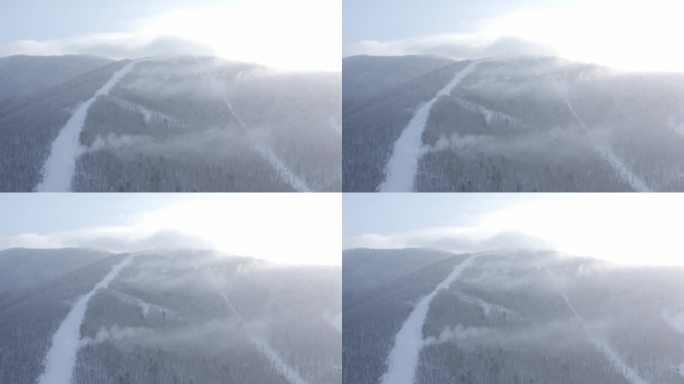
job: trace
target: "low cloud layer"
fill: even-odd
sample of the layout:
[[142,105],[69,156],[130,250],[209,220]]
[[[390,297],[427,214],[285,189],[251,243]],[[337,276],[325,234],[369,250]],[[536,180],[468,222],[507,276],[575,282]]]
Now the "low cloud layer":
[[112,227],[90,230],[45,234],[34,234],[30,233],[0,237],[0,249],[19,247],[30,248],[54,248],[77,247],[90,248],[115,252],[132,252],[151,249],[184,249],[188,248],[209,249],[214,246],[208,241],[183,232],[170,230],[163,230],[155,232],[141,232],[137,229]]
[[556,53],[550,48],[541,44],[530,41],[512,37],[504,37],[493,40],[488,40],[472,35],[435,35],[421,38],[389,41],[384,42],[371,40],[350,44],[345,47],[345,56],[360,55],[370,55],[379,56],[416,54],[421,55],[433,55],[461,59],[478,59],[492,57],[524,56],[528,55],[539,56],[552,56]]
[[[118,218],[110,213],[98,217],[98,213],[86,212],[94,216],[85,224],[80,224],[79,217],[86,215],[77,195],[55,198],[53,202],[72,208],[74,218],[64,218],[59,225],[65,225],[73,219],[69,230],[53,229],[32,230],[30,225],[28,230],[0,235],[0,249],[20,247],[29,248],[47,248],[84,247],[116,252],[126,252],[156,249],[210,249],[236,256],[248,256],[281,264],[296,264],[339,265],[341,261],[340,249],[341,217],[341,197],[333,194],[284,194],[174,194],[168,197],[155,197],[151,200],[172,200],[149,210],[137,208],[127,211],[129,205],[140,207],[151,195],[118,198],[117,194],[105,194],[89,197],[89,207],[96,209],[100,206],[122,204],[119,199],[128,200],[126,205],[121,205]],[[56,215],[50,206],[42,209],[38,217]]]
[[[339,71],[341,67],[341,20],[339,0],[293,0],[286,2],[275,2],[271,0],[253,0],[233,2],[218,2],[212,5],[197,4],[186,8],[177,8],[171,3],[164,12],[153,15],[134,15],[111,26],[103,26],[108,33],[102,34],[78,34],[70,38],[48,39],[39,41],[26,39],[0,44],[0,57],[19,54],[34,55],[53,55],[76,54],[92,55],[116,59],[156,56],[195,55],[213,55],[233,61],[256,63],[279,69],[302,71]],[[54,31],[54,36],[64,36],[62,31]]]
[[390,249],[413,248],[418,247],[439,249],[452,252],[477,252],[500,249],[549,249],[553,246],[539,238],[514,231],[504,231],[492,233],[483,229],[474,228],[444,227],[404,233],[387,235],[373,234],[366,234],[345,238],[345,248],[367,248]]
[[[675,47],[680,44],[680,37],[684,31],[684,25],[681,21],[682,2],[674,0],[656,0],[648,3],[611,0],[569,2],[528,7],[521,6],[506,13],[494,13],[477,20],[461,20],[459,15],[454,15],[453,27],[445,26],[442,34],[415,36],[409,39],[382,41],[372,40],[358,41],[345,45],[344,56],[364,54],[369,55],[392,55],[425,54],[445,56],[457,59],[476,59],[486,57],[531,55],[540,56],[556,56],[575,61],[599,64],[620,69],[643,71],[663,71],[684,72],[684,56]],[[433,12],[439,12],[444,10],[434,8]]]
[[109,35],[96,35],[72,39],[54,40],[46,41],[24,40],[11,43],[0,44],[0,57],[23,54],[28,55],[64,55],[68,54],[87,55],[116,59],[140,58],[154,56],[203,55],[213,55],[217,53],[210,47],[201,43],[172,36],[163,36],[148,38],[133,34],[113,34]]

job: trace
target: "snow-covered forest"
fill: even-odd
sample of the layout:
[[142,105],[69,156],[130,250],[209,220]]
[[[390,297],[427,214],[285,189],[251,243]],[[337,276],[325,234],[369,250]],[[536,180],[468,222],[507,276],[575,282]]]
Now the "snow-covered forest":
[[299,384],[314,383],[333,384],[341,382],[341,277],[339,267],[289,266],[276,265],[246,257],[229,256],[209,251],[173,251],[118,254],[82,249],[61,249],[49,250],[11,249],[0,252],[0,383],[62,383],[70,377],[73,383],[248,383]]
[[279,71],[253,64],[234,63],[219,58],[190,56],[114,61],[83,56],[45,57],[14,57],[0,58],[0,79],[9,79],[0,94],[0,191],[51,190],[57,188],[76,191],[337,191],[341,188],[341,154],[340,73]]
[[681,383],[684,376],[684,269],[672,267],[627,267],[596,260],[542,251],[508,251],[467,254],[456,254],[426,249],[382,250],[356,249],[345,251],[343,258],[343,343],[344,383],[414,383],[418,384],[469,383]]
[[[343,141],[344,191],[382,191],[396,176],[396,164],[417,164],[417,170],[403,166],[411,180],[403,190],[428,191],[684,191],[684,157],[681,148],[684,143],[684,76],[678,74],[621,72],[603,67],[551,58],[529,57],[472,61],[456,61],[430,56],[406,56],[390,57],[354,56],[343,60],[343,123],[345,130]],[[411,151],[401,150],[406,146],[403,137],[426,105],[429,109]],[[452,87],[444,88],[455,80],[459,81]]]

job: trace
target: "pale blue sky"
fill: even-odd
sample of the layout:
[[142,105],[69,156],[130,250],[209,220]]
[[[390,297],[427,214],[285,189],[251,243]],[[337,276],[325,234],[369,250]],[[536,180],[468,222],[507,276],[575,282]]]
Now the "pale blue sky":
[[605,193],[499,194],[436,194],[414,193],[386,194],[346,194],[343,199],[343,245],[345,249],[360,247],[378,248],[433,247],[457,252],[515,247],[538,247],[555,250],[573,255],[594,257],[619,263],[634,264],[684,265],[684,245],[681,240],[681,219],[684,215],[684,197],[680,194],[615,194]]
[[359,55],[395,55],[422,54],[446,56],[461,60],[500,56],[518,56],[522,55],[555,56],[575,61],[598,64],[620,69],[650,71],[684,72],[684,57],[678,48],[684,31],[681,16],[684,12],[684,3],[680,0],[625,1],[617,0],[429,0],[345,0],[343,7],[343,38],[344,56]]
[[344,42],[349,43],[364,40],[391,40],[402,39],[434,34],[465,32],[471,31],[473,22],[516,11],[551,8],[571,3],[586,2],[586,0],[513,0],[509,1],[493,0],[425,0],[421,1],[409,0],[345,0],[343,4]]
[[0,197],[0,211],[3,217],[0,221],[0,236],[9,236],[24,233],[47,233],[67,231],[98,226],[107,226],[128,224],[132,215],[145,211],[158,209],[172,203],[183,202],[184,194],[114,194],[40,193],[35,194],[23,193],[2,193]]
[[343,228],[344,236],[355,236],[367,233],[390,234],[420,230],[433,227],[454,226],[468,226],[476,224],[483,213],[490,212],[512,206],[517,203],[539,199],[544,199],[546,195],[502,194],[483,194],[477,193],[457,194],[435,193],[355,193],[343,195]]
[[235,61],[254,62],[279,69],[340,71],[341,63],[341,0],[70,0],[30,0],[24,1],[2,0],[0,4],[0,57],[22,54],[27,55],[48,55],[81,54],[103,56],[115,59],[146,57],[152,55],[212,55]]
[[19,247],[35,248],[85,247],[116,251],[136,251],[159,247],[208,248],[222,251],[227,254],[250,256],[285,264],[314,264],[339,265],[341,244],[341,196],[336,194],[256,193],[158,194],[89,194],[69,193],[61,194],[40,193],[36,194],[0,194],[0,249]]
[[[225,3],[226,0],[110,0],[41,0],[13,1],[0,1],[0,42],[12,42],[18,40],[48,40],[74,37],[89,34],[130,32],[134,21],[138,19],[145,18],[182,8],[198,8],[204,6]],[[232,3],[237,3],[243,0],[228,0]]]

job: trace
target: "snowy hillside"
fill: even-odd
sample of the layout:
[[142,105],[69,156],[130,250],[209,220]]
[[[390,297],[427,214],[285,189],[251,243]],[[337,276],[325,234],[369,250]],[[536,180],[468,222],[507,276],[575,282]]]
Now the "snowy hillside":
[[[0,251],[0,263],[6,267],[14,263],[23,265],[23,275],[30,276],[28,263],[16,261],[20,258],[48,259],[52,265],[64,264],[59,273],[48,276],[41,270],[40,263],[32,263],[39,277],[33,284],[17,289],[0,286],[0,383],[196,383],[255,382],[272,384],[341,383],[341,332],[334,318],[339,317],[341,300],[339,267],[288,267],[271,265],[251,258],[226,256],[206,251],[174,251],[113,254],[84,250],[20,250]],[[0,271],[0,281],[17,273],[3,267]]]
[[12,99],[0,99],[0,189],[6,191],[332,191],[341,189],[340,75],[332,73],[274,71],[257,65],[230,62],[210,57],[178,57],[111,62],[92,58],[68,57],[46,62],[43,58],[23,57],[29,68],[20,72],[16,65],[2,65],[12,58],[0,59],[0,78],[13,78],[13,88],[31,90],[30,94],[17,92]]
[[[618,267],[594,260],[537,251],[496,252],[436,257],[435,250],[351,250],[344,253],[343,354],[345,384],[375,383],[394,384],[491,383],[681,383],[684,378],[684,335],[681,328],[684,309],[684,270],[678,268]],[[378,284],[354,288],[365,273],[393,277]]]
[[684,138],[681,127],[684,121],[684,75],[671,74],[623,73],[595,66],[548,58],[497,59],[457,62],[429,57],[380,57],[362,56],[343,59],[344,191],[406,190],[432,191],[684,191]]

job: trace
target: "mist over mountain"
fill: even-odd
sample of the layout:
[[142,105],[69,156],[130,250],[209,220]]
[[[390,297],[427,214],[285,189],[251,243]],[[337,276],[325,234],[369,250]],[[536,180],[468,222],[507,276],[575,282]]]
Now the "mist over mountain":
[[212,57],[183,56],[114,61],[85,56],[0,58],[0,77],[7,86],[0,93],[0,191],[60,190],[91,191],[339,191],[341,182],[340,160],[341,156],[340,89],[339,73],[277,71],[254,64],[232,62]]
[[0,383],[66,382],[81,383],[297,383],[341,383],[341,276],[339,267],[281,266],[247,257],[228,256],[211,251],[179,250],[119,254],[83,249],[57,249],[53,250],[11,249],[0,253]]
[[343,60],[343,153],[344,191],[408,190],[432,191],[683,191],[684,156],[680,150],[684,142],[684,75],[672,73],[630,73],[548,57],[495,58],[475,61],[457,61],[431,56],[401,56],[393,57],[353,56]]
[[[594,259],[570,256],[548,251],[500,251],[460,254],[417,248],[397,250],[353,249],[343,253],[343,312],[344,330],[343,341],[344,383],[449,383],[453,382],[476,383],[680,383],[684,375],[684,285],[684,269],[676,267],[618,266]],[[368,276],[379,276],[371,283]]]

